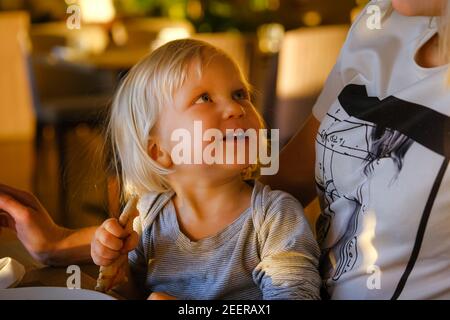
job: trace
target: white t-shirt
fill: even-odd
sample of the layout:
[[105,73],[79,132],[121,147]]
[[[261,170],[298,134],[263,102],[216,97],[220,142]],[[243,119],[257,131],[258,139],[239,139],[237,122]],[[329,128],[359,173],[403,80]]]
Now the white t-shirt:
[[[314,115],[321,123],[316,140],[316,180],[323,211],[317,225],[318,237],[322,252],[322,276],[332,299],[450,299],[450,171],[447,166],[450,155],[450,91],[444,81],[449,66],[427,69],[419,66],[415,61],[416,52],[438,31],[437,18],[421,17],[404,17],[394,11],[383,19],[380,30],[370,30],[366,24],[371,15],[363,12],[352,27],[338,60],[313,110]],[[368,5],[378,5],[383,12],[388,12],[390,1],[373,1]]]

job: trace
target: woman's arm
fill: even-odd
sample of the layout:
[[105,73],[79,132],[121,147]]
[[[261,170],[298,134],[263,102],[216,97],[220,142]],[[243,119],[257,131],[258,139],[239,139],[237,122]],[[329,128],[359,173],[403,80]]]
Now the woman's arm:
[[38,200],[32,194],[3,185],[0,185],[0,224],[0,228],[5,227],[11,228],[16,232],[19,239],[34,258],[43,263],[49,265],[67,265],[71,264],[92,262],[90,255],[90,243],[95,231],[97,227],[91,227],[78,230],[70,230],[56,225],[46,210]]
[[273,176],[263,176],[260,180],[264,183],[270,185],[272,189],[276,189],[285,191],[296,197],[305,207],[316,197],[315,180],[315,139],[320,124],[312,114],[305,124],[281,152],[280,157],[280,168],[277,174]]
[[59,240],[52,245],[42,256],[43,260],[41,261],[47,265],[58,266],[64,266],[74,264],[79,264],[92,263],[92,260],[90,252],[90,243],[97,227],[97,226],[74,230],[64,229],[63,233]]

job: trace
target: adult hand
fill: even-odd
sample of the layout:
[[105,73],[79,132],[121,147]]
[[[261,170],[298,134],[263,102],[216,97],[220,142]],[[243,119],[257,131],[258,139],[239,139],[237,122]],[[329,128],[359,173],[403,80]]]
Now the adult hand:
[[67,236],[68,230],[56,225],[46,210],[33,194],[0,184],[0,233],[2,228],[9,228],[15,231],[19,239],[32,256],[35,259],[43,263],[47,263],[52,255],[59,242]]

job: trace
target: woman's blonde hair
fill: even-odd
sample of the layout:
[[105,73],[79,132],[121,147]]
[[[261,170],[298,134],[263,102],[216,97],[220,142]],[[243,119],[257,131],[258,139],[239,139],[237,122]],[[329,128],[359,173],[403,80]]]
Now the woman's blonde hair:
[[[227,57],[234,64],[241,74],[242,79],[247,86],[248,84],[237,64],[223,51],[205,42],[191,39],[183,39],[170,42],[152,52],[131,69],[120,85],[113,100],[108,129],[112,152],[113,167],[120,180],[121,192],[126,198],[132,194],[140,195],[150,192],[164,192],[170,189],[166,176],[171,171],[161,166],[148,155],[147,150],[150,133],[157,121],[161,110],[171,105],[174,94],[184,83],[188,77],[189,68],[192,62],[197,62],[197,72],[201,75],[203,67],[217,54]],[[205,52],[212,53],[205,56]]]

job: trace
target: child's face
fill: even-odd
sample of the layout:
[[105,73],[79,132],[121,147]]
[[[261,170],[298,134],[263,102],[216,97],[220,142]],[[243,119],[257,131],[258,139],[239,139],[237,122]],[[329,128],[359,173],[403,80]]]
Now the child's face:
[[[261,130],[261,121],[250,99],[250,93],[234,64],[226,57],[219,55],[206,56],[207,63],[203,66],[203,71],[201,77],[197,72],[197,62],[192,62],[190,66],[189,75],[184,84],[174,95],[174,104],[164,109],[158,122],[158,134],[162,147],[170,153],[176,145],[179,145],[179,141],[171,141],[171,135],[177,129],[184,129],[189,132],[192,138],[192,159],[199,148],[194,146],[194,122],[201,123],[202,134],[209,129],[219,129],[225,138],[227,129],[241,129],[245,130],[250,129]],[[205,173],[214,175],[238,173],[250,164],[238,164],[233,160],[234,164],[192,165],[175,165],[176,171],[180,172],[187,168],[191,172]],[[226,144],[233,143],[236,155],[237,139],[230,142],[224,142],[222,150],[226,151]],[[239,144],[245,146],[247,155],[249,142],[247,138]],[[205,141],[201,145],[201,153],[210,142]]]

